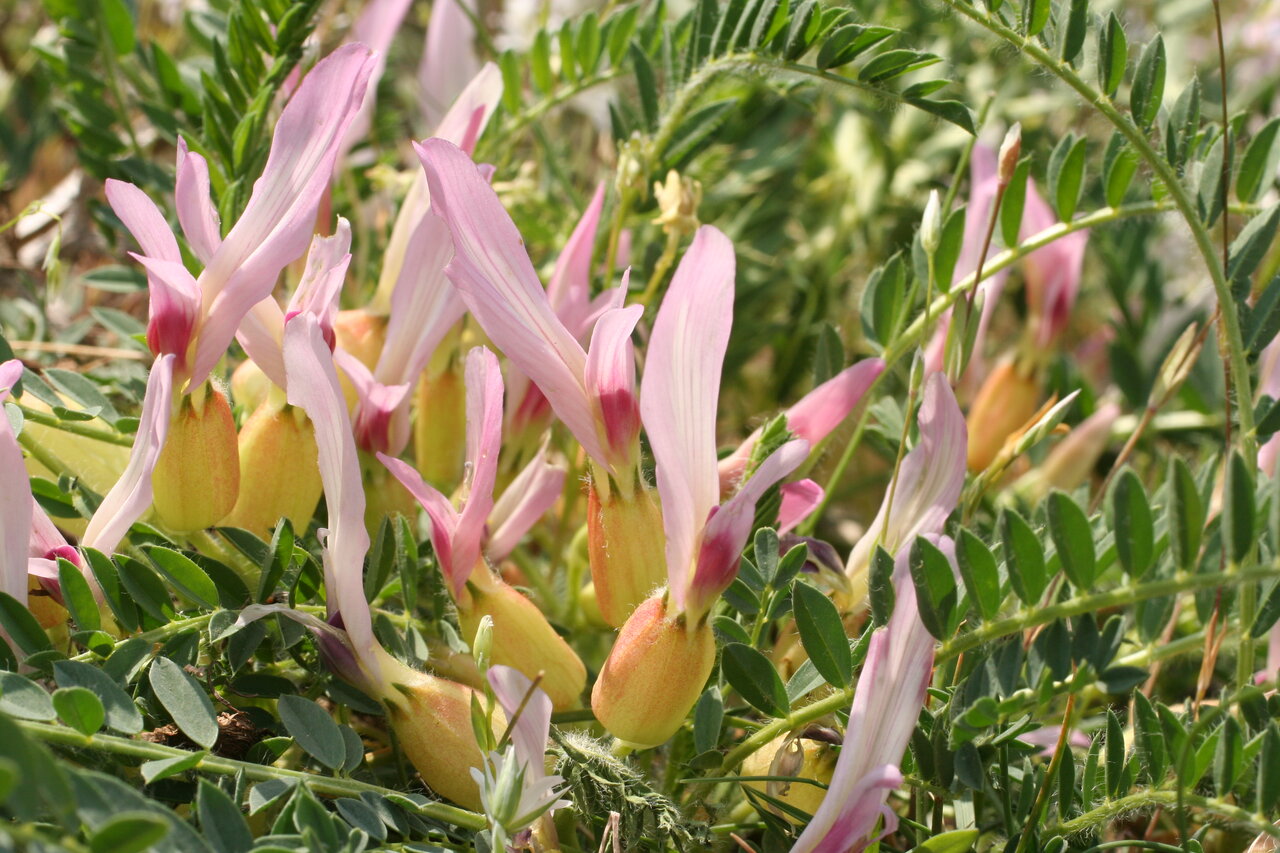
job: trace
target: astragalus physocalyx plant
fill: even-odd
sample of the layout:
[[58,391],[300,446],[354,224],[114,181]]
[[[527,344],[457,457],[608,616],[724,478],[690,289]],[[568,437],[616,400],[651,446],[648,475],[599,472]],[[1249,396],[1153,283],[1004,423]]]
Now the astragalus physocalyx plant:
[[1273,4],[1048,2],[754,0],[585,4],[417,0],[223,0],[206,4],[48,0],[8,12],[4,25],[0,256],[9,271],[0,318],[0,838],[13,849],[622,851],[1262,851],[1280,849],[1280,517],[1275,462],[1280,421],[1280,189]]

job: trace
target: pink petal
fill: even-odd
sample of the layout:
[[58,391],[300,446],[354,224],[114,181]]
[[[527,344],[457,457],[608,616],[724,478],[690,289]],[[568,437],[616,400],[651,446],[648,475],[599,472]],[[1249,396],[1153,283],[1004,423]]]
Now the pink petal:
[[[963,487],[966,469],[967,431],[963,416],[943,373],[933,373],[926,379],[924,396],[918,415],[920,441],[902,460],[896,488],[891,484],[879,513],[852,551],[846,568],[851,576],[862,573],[868,565],[875,545],[879,544],[892,553],[909,544],[919,535],[940,532],[946,519],[954,509]],[[893,495],[893,506],[889,506],[889,495]]]
[[[0,404],[0,420],[4,421],[0,429],[0,472],[4,481],[0,494],[0,589],[22,603],[27,602],[28,580],[28,554],[35,504],[21,449]],[[22,363],[11,360],[0,366],[0,382],[5,390],[1,399],[8,396],[8,390],[22,371]]]
[[678,267],[657,315],[648,348],[641,394],[641,416],[652,449],[667,541],[665,547],[671,594],[678,609],[684,609],[684,587],[693,567],[699,535],[711,510],[719,503],[715,423],[722,364],[732,324],[735,265],[734,250],[728,238],[713,227],[703,225]]
[[187,241],[197,258],[204,264],[208,265],[221,243],[220,221],[211,199],[209,171],[205,158],[188,150],[185,140],[179,137],[177,151],[177,170],[174,198],[179,221]]
[[528,531],[555,503],[563,492],[566,476],[566,469],[562,462],[550,462],[545,445],[530,462],[516,476],[497,501],[489,515],[490,532],[485,547],[485,554],[490,561],[497,562],[509,555]]
[[184,365],[198,317],[200,292],[197,282],[181,262],[162,260],[134,254],[132,255],[148,272],[150,299],[147,333],[148,346],[157,355],[171,354],[177,357],[179,363]]
[[874,358],[861,361],[847,368],[814,389],[789,409],[786,414],[788,427],[792,433],[814,445],[821,441],[845,419],[859,403],[872,382],[883,372],[885,366],[882,360]]
[[287,376],[287,402],[302,409],[312,422],[318,447],[318,465],[324,488],[329,524],[324,544],[325,585],[329,593],[329,616],[340,612],[344,626],[359,656],[372,655],[377,643],[373,635],[368,605],[363,588],[363,560],[370,544],[364,521],[365,499],[360,466],[347,409],[331,352],[315,317],[301,313],[285,324],[283,352]]
[[254,305],[245,315],[236,334],[236,338],[249,357],[267,376],[277,386],[283,389],[287,384],[282,348],[285,314],[274,296],[269,296]]
[[363,97],[374,58],[363,45],[344,45],[316,64],[287,103],[277,124],[266,166],[239,221],[235,224],[200,277],[205,315],[192,370],[191,384],[200,384],[224,353],[243,317],[253,305],[270,295],[281,269],[305,252],[314,229],[316,211],[329,180],[340,142]]
[[811,479],[806,479],[786,484],[781,487],[781,504],[778,520],[778,533],[783,534],[791,531],[820,505],[825,493],[821,486]]
[[[1084,255],[1088,237],[1088,231],[1077,231],[1060,238],[1028,255],[1023,261],[1028,308],[1033,319],[1038,322],[1037,341],[1043,347],[1049,347],[1066,327],[1080,287]],[[1028,183],[1023,222],[1018,237],[1025,240],[1060,223],[1036,190],[1034,184]]]
[[334,319],[338,311],[339,298],[351,257],[350,252],[351,236],[350,223],[344,218],[339,216],[335,233],[330,236],[315,235],[312,240],[303,274],[290,300],[285,319],[299,313],[309,313],[316,317],[323,336],[331,349],[335,346]]
[[[447,107],[475,75],[480,67],[474,45],[476,33],[470,17],[462,6],[463,0],[437,0],[433,4],[418,74],[422,110],[428,127],[437,127],[445,113]],[[467,5],[475,13],[474,2]]]
[[615,470],[621,470],[634,463],[637,452],[640,427],[640,414],[635,385],[635,358],[631,335],[643,312],[643,306],[634,305],[626,308],[611,309],[598,320],[593,331],[584,374],[584,381],[596,407],[596,422],[602,425],[604,444],[611,456],[610,461]]
[[376,100],[378,84],[385,70],[387,52],[393,38],[400,27],[412,0],[369,0],[351,29],[351,41],[362,44],[374,52],[375,60],[360,107],[343,137],[339,155],[339,160],[366,136],[371,126]]
[[408,463],[380,453],[376,456],[394,477],[410,492],[427,513],[431,524],[430,536],[437,560],[455,598],[459,597],[464,590],[467,579],[475,565],[475,560],[459,559],[455,554],[454,541],[459,524],[459,515],[448,498],[424,482],[418,472]]
[[515,748],[516,757],[526,768],[525,788],[535,781],[545,776],[545,757],[552,713],[552,702],[545,692],[538,688],[534,688],[531,680],[521,672],[509,666],[495,665],[488,668],[487,679],[508,720],[515,720],[511,733],[511,741]]
[[108,178],[104,186],[104,194],[113,210],[134,237],[145,255],[162,261],[181,262],[181,254],[176,240],[162,212],[144,192],[133,184]]
[[151,476],[165,442],[172,408],[175,356],[168,353],[156,359],[149,375],[137,432],[128,463],[120,478],[104,498],[87,525],[82,544],[113,555],[130,527],[147,511],[152,501]]
[[513,223],[494,192],[465,153],[445,140],[432,139],[416,147],[425,169],[435,212],[447,222],[453,237],[455,256],[446,271],[481,326],[502,352],[544,392],[555,411],[589,455],[599,463],[608,465],[608,456],[598,438],[592,407],[583,383],[587,354],[555,315]]
[[37,503],[33,510],[28,549],[28,557],[50,558],[51,553],[65,557],[80,566],[79,554],[72,549],[68,554],[59,550],[70,547],[66,539],[54,524],[48,515]]
[[[700,614],[707,611],[718,595],[731,584],[738,571],[742,552],[752,528],[757,503],[767,490],[802,464],[808,456],[809,444],[797,438],[784,444],[763,461],[739,491],[709,516],[706,521],[698,553],[696,566],[688,580],[688,592],[684,600],[674,594],[677,578],[672,572],[670,585],[675,603],[684,610]],[[664,503],[664,521],[666,516],[666,508]]]
[[482,347],[475,347],[468,354],[465,368],[467,439],[467,481],[464,486],[464,501],[454,541],[455,558],[472,566],[481,560],[481,543],[485,534],[485,526],[494,505],[494,491],[501,440],[503,405],[503,387],[501,370],[495,354]]
[[9,359],[0,364],[0,404],[9,399],[12,389],[21,379],[25,369],[21,361],[17,359]]
[[547,287],[548,298],[557,315],[574,336],[582,340],[589,328],[588,317],[591,312],[590,295],[591,261],[604,201],[604,183],[597,186],[591,201],[561,252]]
[[397,425],[393,420],[394,413],[401,407],[406,405],[413,385],[407,383],[390,386],[378,382],[369,370],[359,359],[340,348],[333,353],[336,363],[356,389],[358,401],[356,407],[354,433],[356,445],[367,452],[386,452],[393,447],[403,448],[408,440],[408,421],[402,422],[403,434],[396,434],[392,432]]

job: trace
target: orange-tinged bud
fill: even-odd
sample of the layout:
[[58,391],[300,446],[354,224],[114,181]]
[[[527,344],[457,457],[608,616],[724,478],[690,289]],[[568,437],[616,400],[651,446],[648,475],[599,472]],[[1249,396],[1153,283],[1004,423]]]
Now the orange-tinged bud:
[[478,566],[468,583],[470,602],[459,603],[458,613],[462,636],[474,637],[481,620],[486,614],[493,619],[491,663],[513,667],[532,679],[542,674],[540,686],[547,694],[557,711],[579,707],[586,682],[586,669],[576,653],[551,626],[542,612],[525,596],[490,573],[486,566]]
[[1007,440],[1026,424],[1036,414],[1039,389],[1034,372],[1021,372],[1010,358],[997,364],[981,387],[970,408],[967,420],[968,438],[967,465],[971,472],[980,472],[989,466]]
[[623,627],[592,690],[592,708],[597,718],[609,732],[619,739],[638,748],[656,746],[666,741],[678,730],[702,691],[714,665],[716,647],[712,630],[704,619],[691,627],[682,614],[667,616],[665,594],[656,594],[637,607]]
[[232,510],[238,497],[240,476],[236,428],[226,395],[207,384],[192,394],[183,396],[170,420],[168,436],[152,476],[154,508],[161,521],[175,532],[190,532],[215,525]]
[[[838,755],[829,744],[810,739],[781,736],[750,755],[742,764],[741,775],[745,777],[760,776],[784,776],[812,780],[824,786],[830,784]],[[826,788],[800,781],[790,782],[781,780],[763,781],[743,781],[747,786],[811,815],[815,813],[826,793]],[[766,804],[766,809],[793,824],[800,823],[790,813]]]
[[[483,767],[483,754],[477,742],[471,720],[472,697],[478,697],[483,706],[483,696],[470,687],[397,665],[396,672],[382,698],[388,710],[388,718],[402,749],[429,787],[437,793],[468,809],[480,810],[482,806],[478,785],[470,774],[470,769]],[[494,740],[505,730],[505,719],[498,708],[493,713]]]
[[265,539],[283,516],[287,517],[296,531],[305,532],[324,490],[317,462],[318,450],[313,426],[302,410],[267,399],[246,422],[239,432],[240,490],[235,506],[221,524],[246,529]]
[[[387,322],[386,318],[361,308],[341,311],[337,313],[334,323],[336,345],[362,362],[370,371],[374,370],[385,343]],[[353,410],[358,400],[357,392],[342,371],[338,371],[339,379],[349,410]]]
[[460,373],[451,366],[434,375],[424,374],[416,387],[414,405],[414,442],[416,466],[426,482],[440,489],[449,490],[461,480],[466,448],[466,433],[465,384]]
[[249,359],[239,365],[233,372],[230,383],[232,398],[238,410],[251,412],[255,411],[267,400],[274,385],[258,365]]
[[653,490],[642,486],[626,496],[615,490],[602,498],[593,482],[588,489],[588,537],[589,561],[599,610],[605,622],[614,627],[622,626],[633,610],[666,582],[665,539],[660,508]]

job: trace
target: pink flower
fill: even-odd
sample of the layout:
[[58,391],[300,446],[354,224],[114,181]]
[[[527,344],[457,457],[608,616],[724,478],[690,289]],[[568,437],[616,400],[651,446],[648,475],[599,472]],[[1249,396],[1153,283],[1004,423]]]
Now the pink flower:
[[[27,599],[28,580],[27,553],[33,529],[32,521],[35,505],[23,461],[22,451],[6,417],[0,432],[0,472],[5,472],[7,481],[0,490],[0,590],[25,603]],[[0,364],[0,416],[4,415],[3,404],[9,397],[13,386],[20,380],[24,369],[20,361],[12,359]]]

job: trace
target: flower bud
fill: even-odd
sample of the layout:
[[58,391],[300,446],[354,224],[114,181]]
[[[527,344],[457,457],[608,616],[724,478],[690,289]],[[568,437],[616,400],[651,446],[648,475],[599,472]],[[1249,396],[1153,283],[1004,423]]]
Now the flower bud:
[[466,452],[465,385],[461,372],[452,365],[436,374],[425,373],[418,383],[415,393],[414,445],[416,467],[428,483],[440,489],[449,489],[461,479]]
[[376,537],[384,518],[396,515],[403,515],[412,520],[418,517],[419,505],[411,493],[375,459],[369,456],[373,463],[362,465],[366,496],[365,523],[370,535]]
[[588,537],[589,559],[598,607],[603,618],[610,626],[621,627],[635,607],[666,581],[665,544],[661,512],[652,490],[642,486],[626,496],[615,490],[602,498],[594,482],[588,491]]
[[975,473],[987,469],[1007,440],[1028,422],[1036,413],[1039,390],[1034,374],[1023,374],[1010,358],[1002,361],[991,371],[971,405],[967,420],[968,438],[967,463],[969,470]]
[[1021,130],[1020,123],[1015,123],[1007,132],[998,153],[998,166],[997,179],[1000,186],[1005,188],[1010,183],[1017,167],[1021,146]]
[[[742,764],[741,776],[784,776],[812,780],[825,786],[831,782],[838,753],[828,744],[806,738],[780,736],[749,756]],[[767,781],[743,781],[744,785],[809,814],[814,814],[825,796],[826,788],[800,781],[771,780]],[[800,822],[789,813],[766,803],[766,809],[793,824]]]
[[486,565],[477,567],[468,583],[470,602],[459,602],[458,614],[463,636],[476,636],[485,617],[492,619],[489,663],[510,666],[532,679],[542,673],[541,688],[546,693],[557,711],[579,707],[586,682],[586,669],[576,653],[551,626],[542,612],[526,597],[491,574]]
[[220,522],[225,526],[240,527],[266,539],[282,517],[287,517],[295,530],[300,533],[306,530],[324,490],[317,462],[318,451],[313,426],[302,410],[277,401],[266,400],[246,422],[239,432],[240,485],[239,495],[232,512]]
[[54,596],[53,591],[47,588],[35,576],[28,576],[28,585],[27,608],[42,628],[51,635],[51,639],[58,648],[68,636],[67,623],[70,617],[68,611]]
[[1053,489],[1072,491],[1087,479],[1110,442],[1112,428],[1120,413],[1120,407],[1114,402],[1106,402],[1096,412],[1077,426],[1048,453],[1043,461],[1020,479],[1016,488],[1033,503],[1037,503]]
[[921,246],[927,254],[932,255],[936,252],[940,244],[942,225],[941,201],[937,190],[932,190],[921,220],[920,235]]
[[231,379],[231,395],[237,409],[243,412],[254,412],[267,400],[273,385],[271,381],[257,364],[251,360],[245,360],[233,371]]
[[691,626],[683,615],[667,616],[665,593],[659,593],[643,602],[626,621],[592,690],[592,708],[598,720],[615,737],[638,748],[652,747],[667,741],[679,728],[701,693],[714,665],[716,647],[712,630],[704,619]]
[[236,428],[226,396],[211,385],[206,384],[193,393],[182,397],[170,421],[168,436],[152,475],[153,499],[155,511],[164,525],[177,532],[189,532],[212,526],[222,520],[235,506],[239,491],[240,471]]
[[653,189],[660,213],[653,221],[668,235],[691,234],[696,231],[700,223],[697,214],[702,196],[702,188],[700,182],[683,176],[673,169],[668,172],[664,182],[655,182]]

